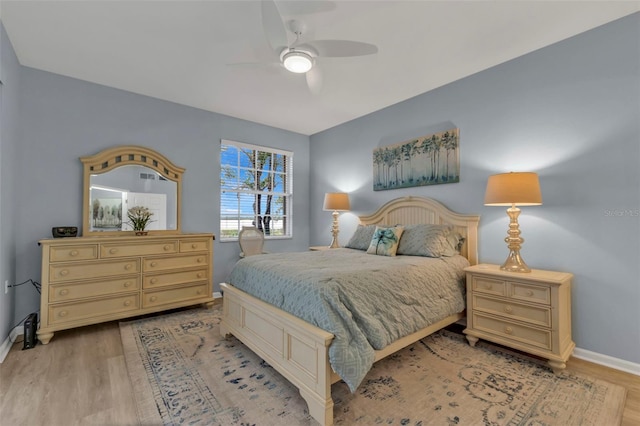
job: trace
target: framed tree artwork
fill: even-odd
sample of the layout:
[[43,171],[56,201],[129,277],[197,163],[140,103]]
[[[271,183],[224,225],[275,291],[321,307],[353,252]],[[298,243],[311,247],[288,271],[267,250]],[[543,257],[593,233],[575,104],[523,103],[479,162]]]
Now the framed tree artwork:
[[373,189],[377,191],[383,190],[459,182],[460,176],[459,149],[459,129],[455,128],[441,132],[415,138],[391,145],[374,149],[373,154]]

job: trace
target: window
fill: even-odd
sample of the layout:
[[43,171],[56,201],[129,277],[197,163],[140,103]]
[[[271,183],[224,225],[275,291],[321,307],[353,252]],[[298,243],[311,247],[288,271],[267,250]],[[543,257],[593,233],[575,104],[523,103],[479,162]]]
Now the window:
[[221,140],[221,164],[220,187],[221,200],[220,227],[221,240],[236,240],[243,226],[255,226],[264,233],[265,238],[276,238],[291,237],[292,160],[293,156],[292,152],[225,140]]

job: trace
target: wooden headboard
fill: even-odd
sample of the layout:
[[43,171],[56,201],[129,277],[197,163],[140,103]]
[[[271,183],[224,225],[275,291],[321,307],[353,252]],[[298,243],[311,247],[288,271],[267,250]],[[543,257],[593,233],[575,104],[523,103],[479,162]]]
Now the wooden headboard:
[[473,265],[478,264],[477,231],[480,217],[476,215],[464,215],[452,211],[439,202],[429,198],[409,196],[395,199],[388,202],[381,207],[373,214],[359,217],[361,225],[395,225],[400,224],[404,225],[423,224],[444,224],[453,226],[455,230],[465,237],[465,241],[461,249],[461,254]]

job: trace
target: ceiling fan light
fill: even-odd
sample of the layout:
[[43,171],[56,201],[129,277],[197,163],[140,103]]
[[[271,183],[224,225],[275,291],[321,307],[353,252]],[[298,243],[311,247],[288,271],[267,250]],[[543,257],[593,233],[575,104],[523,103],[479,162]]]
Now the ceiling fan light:
[[283,64],[286,69],[291,72],[296,73],[305,73],[309,71],[313,66],[313,62],[311,56],[303,52],[297,51],[291,51],[286,53],[283,57]]

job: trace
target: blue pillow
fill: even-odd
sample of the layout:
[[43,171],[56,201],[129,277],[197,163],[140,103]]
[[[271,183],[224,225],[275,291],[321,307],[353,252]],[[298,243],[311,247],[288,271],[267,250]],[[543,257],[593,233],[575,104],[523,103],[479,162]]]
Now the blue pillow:
[[397,249],[403,232],[403,226],[387,227],[376,226],[374,233],[367,250],[367,254],[371,254],[387,256],[396,256]]

